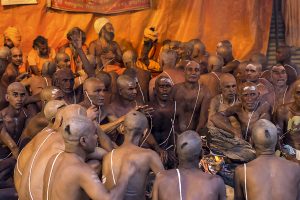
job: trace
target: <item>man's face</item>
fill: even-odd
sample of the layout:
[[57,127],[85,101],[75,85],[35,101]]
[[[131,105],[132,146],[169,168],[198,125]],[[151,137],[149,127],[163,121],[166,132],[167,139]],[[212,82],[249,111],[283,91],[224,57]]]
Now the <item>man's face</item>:
[[300,105],[300,84],[298,84],[295,86],[294,93],[294,99],[296,104],[299,105]]
[[66,74],[64,75],[66,76],[63,76],[59,77],[59,83],[60,83],[58,87],[60,87],[60,88],[63,92],[68,94],[73,92],[74,82],[74,77],[72,75]]
[[48,44],[40,44],[39,42],[38,47],[39,56],[48,56],[49,50]]
[[22,87],[16,87],[9,92],[8,91],[6,98],[10,105],[11,106],[15,109],[19,110],[20,109],[23,107],[26,96],[26,92],[24,88]]
[[278,62],[282,62],[286,60],[287,58],[288,60],[288,55],[289,57],[287,50],[283,48],[278,48],[276,51],[276,61]]
[[14,48],[11,52],[12,56],[11,61],[13,65],[18,66],[22,65],[23,61],[23,56],[21,50],[17,49]]
[[95,84],[90,84],[88,88],[86,88],[86,91],[93,104],[97,106],[101,106],[104,105],[104,100],[106,89],[104,84],[100,82],[95,82]]
[[253,82],[258,80],[260,76],[260,71],[259,73],[258,67],[252,64],[248,64],[245,69],[245,75],[246,81],[248,81]]
[[113,41],[114,37],[114,29],[112,25],[113,24],[107,23],[103,28],[102,30],[104,35],[105,40],[109,41]]
[[4,37],[4,46],[6,46],[11,49],[12,48],[14,47],[14,44],[10,38],[6,37]]
[[189,62],[185,68],[185,80],[188,82],[195,83],[193,82],[198,82],[200,75],[200,67],[197,63],[193,62],[192,61],[189,65]]
[[127,55],[123,57],[123,62],[126,68],[133,68],[135,66],[135,62],[133,56],[134,55],[131,55],[127,54]]
[[256,87],[254,86],[247,86],[243,88],[242,87],[241,95],[241,99],[243,107],[247,109],[249,111],[253,111],[255,108],[256,107],[259,96],[259,92],[258,92]]
[[274,66],[271,70],[271,83],[276,86],[282,86],[286,85],[287,79],[287,74],[285,68],[282,66]]
[[120,93],[121,97],[122,97],[127,100],[130,101],[132,101],[136,99],[137,94],[136,83],[134,82],[128,81],[124,86],[123,85],[121,89],[120,87]]
[[155,88],[157,94],[157,98],[162,101],[168,101],[172,90],[172,84],[170,80],[171,79],[166,78],[162,78],[159,82],[157,86]]
[[69,56],[65,55],[61,56],[61,57],[58,62],[57,65],[59,69],[66,68],[70,68],[71,65]]
[[236,82],[234,79],[229,79],[225,81],[224,81],[221,86],[222,95],[227,99],[234,99],[236,95],[236,91],[237,87]]

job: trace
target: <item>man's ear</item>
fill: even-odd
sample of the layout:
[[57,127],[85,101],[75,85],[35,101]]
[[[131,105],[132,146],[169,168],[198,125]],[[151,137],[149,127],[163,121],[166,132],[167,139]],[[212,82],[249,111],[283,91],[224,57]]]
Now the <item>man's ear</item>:
[[81,145],[82,146],[86,146],[86,138],[87,137],[84,136],[80,137],[79,142]]
[[120,132],[123,136],[125,133],[125,127],[122,123],[119,128],[120,130]]
[[7,93],[5,96],[6,101],[9,101],[9,95]]

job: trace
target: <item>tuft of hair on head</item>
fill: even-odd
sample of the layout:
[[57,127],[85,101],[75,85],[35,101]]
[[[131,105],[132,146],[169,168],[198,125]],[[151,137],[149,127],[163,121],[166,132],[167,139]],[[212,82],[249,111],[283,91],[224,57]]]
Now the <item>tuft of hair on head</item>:
[[117,88],[119,89],[125,86],[125,84],[126,86],[128,82],[135,82],[135,80],[129,76],[127,75],[120,75],[117,79]]
[[148,127],[148,121],[145,115],[142,113],[138,111],[132,111],[125,115],[124,125],[126,132],[127,133],[131,133],[135,135],[142,135],[144,132]]
[[63,108],[67,105],[65,101],[61,100],[52,100],[48,102],[47,103],[45,106],[44,110],[44,114],[46,118],[48,121],[52,121],[55,118],[56,114],[58,111],[59,110]]
[[202,153],[202,144],[201,139],[197,132],[190,130],[189,130],[180,134],[177,141],[177,152],[180,160],[191,161],[193,161],[200,158]]
[[98,83],[102,84],[100,83],[104,84],[101,80],[95,77],[91,77],[87,79],[86,79],[83,84],[83,90],[86,91],[89,86],[90,88],[90,85],[94,85],[95,83],[98,84],[96,83],[100,84]]

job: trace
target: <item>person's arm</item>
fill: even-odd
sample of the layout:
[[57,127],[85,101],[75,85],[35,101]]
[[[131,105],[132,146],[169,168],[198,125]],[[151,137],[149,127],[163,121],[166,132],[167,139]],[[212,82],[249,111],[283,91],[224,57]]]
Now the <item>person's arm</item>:
[[241,174],[241,170],[243,170],[243,165],[240,166],[235,169],[234,178],[234,199],[237,200],[244,200],[243,190],[243,186],[240,179]]
[[202,129],[206,127],[206,125],[208,117],[208,111],[209,105],[211,98],[209,91],[206,87],[202,85],[203,100],[201,104],[201,108],[199,121],[196,130],[196,132],[200,133]]
[[233,73],[237,68],[239,64],[239,61],[235,60],[234,60],[230,62],[226,64],[226,65],[222,67],[222,73]]
[[100,144],[102,148],[103,148],[107,151],[111,151],[113,149],[113,145],[111,140],[110,139],[100,127],[101,126],[97,126],[97,133],[99,141]]
[[115,57],[116,55],[116,61],[120,63],[122,62],[122,52],[120,46],[117,44],[119,43],[113,42],[114,48],[114,50],[116,54]]
[[150,161],[150,168],[155,174],[156,175],[160,172],[164,171],[164,167],[160,159],[160,158],[157,153],[151,150],[147,150],[149,151]]
[[238,130],[233,127],[230,122],[228,118],[228,117],[233,116],[234,116],[236,112],[234,111],[236,110],[238,105],[236,106],[234,106],[230,107],[223,112],[218,112],[214,115],[212,116],[211,120],[215,127],[221,129],[230,133],[232,133],[233,136],[238,137],[242,137],[241,134],[241,130]]
[[218,199],[221,200],[226,200],[226,190],[224,182],[222,178],[218,177],[217,178],[218,192],[219,192]]
[[121,116],[120,118],[115,117],[117,116],[112,115],[108,115],[108,118],[110,122],[106,124],[100,125],[100,128],[107,134],[120,127],[120,125],[124,122],[125,118],[125,116]]
[[219,102],[216,100],[218,100],[217,97],[214,97],[211,101],[209,106],[208,113],[208,126],[209,128],[212,124],[213,125],[211,121],[212,116],[214,115],[218,112]]
[[153,133],[147,133],[147,137],[145,141],[148,145],[149,144],[151,148],[157,152],[160,156],[161,161],[164,163],[166,163],[168,160],[168,155],[167,151],[163,150],[165,149],[160,148],[160,147],[152,134]]
[[158,174],[156,177],[155,181],[153,185],[152,192],[152,200],[159,200],[159,189],[161,178],[161,174]]
[[11,137],[8,132],[7,132],[5,127],[2,127],[0,134],[0,139],[11,151],[14,158],[17,159],[17,158],[19,154],[19,149],[17,145],[13,139]]

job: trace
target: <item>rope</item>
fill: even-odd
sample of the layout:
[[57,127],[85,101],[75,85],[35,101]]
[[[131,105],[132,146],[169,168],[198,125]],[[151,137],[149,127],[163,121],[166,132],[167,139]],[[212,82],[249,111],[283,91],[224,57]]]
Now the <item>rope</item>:
[[188,129],[191,123],[194,116],[195,110],[197,106],[199,96],[200,92],[200,84],[198,84],[198,91],[196,100],[194,106],[192,114],[188,125],[187,128]]

